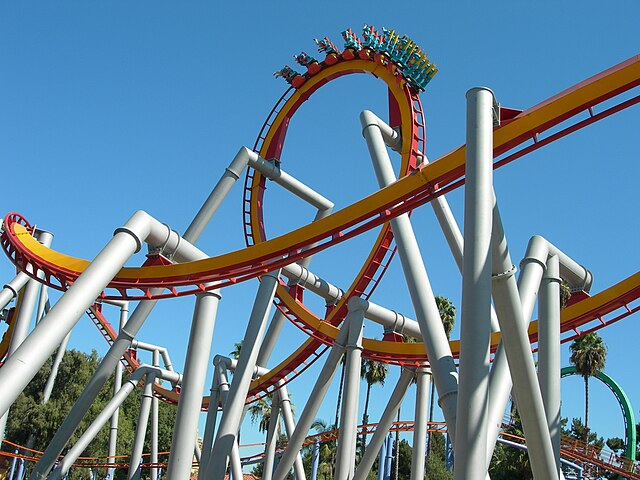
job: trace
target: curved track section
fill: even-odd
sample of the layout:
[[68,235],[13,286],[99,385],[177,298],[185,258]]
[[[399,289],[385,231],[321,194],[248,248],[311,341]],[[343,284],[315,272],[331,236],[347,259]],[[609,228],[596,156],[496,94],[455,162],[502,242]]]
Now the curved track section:
[[[625,427],[625,457],[633,463],[636,459],[636,421],[630,401],[626,394],[619,384],[612,378],[602,371],[598,371],[594,376],[608,387],[614,395],[621,409],[623,415]],[[575,366],[568,366],[561,369],[561,378],[573,375],[579,375],[576,370]]]
[[[428,165],[418,165],[418,141],[412,136],[416,127],[412,118],[408,127],[405,122],[418,108],[401,95],[412,92],[405,88],[396,91],[396,102],[402,113],[403,142],[403,172],[415,167],[415,171],[387,187],[323,219],[271,240],[265,240],[258,205],[261,201],[261,179],[257,174],[247,182],[252,195],[245,195],[245,211],[248,215],[248,241],[253,247],[195,262],[122,269],[109,285],[103,297],[131,299],[163,298],[190,294],[206,290],[205,283],[216,282],[215,289],[252,278],[327,248],[387,222],[463,184],[465,150],[464,145]],[[503,123],[494,133],[495,167],[501,166],[543,145],[640,101],[637,96],[541,139],[542,133],[575,116],[640,85],[640,56],[636,56],[569,89]],[[31,236],[32,226],[19,214],[9,214],[5,219],[0,240],[4,251],[22,271],[43,272],[44,283],[62,290],[66,289],[90,263],[43,247]],[[594,330],[635,312],[628,304],[640,296],[640,274],[636,274],[595,296],[582,300],[562,312],[563,331],[580,334],[579,328],[587,324],[587,330]],[[337,331],[334,325],[341,321],[337,312],[322,321],[292,298],[282,284],[278,291],[279,307],[295,323],[310,334],[311,338],[286,360],[252,387],[252,393],[263,391],[280,379],[304,366],[313,355],[317,355],[317,341],[331,344]],[[338,76],[365,71],[382,77],[396,74],[374,58],[357,58],[332,66],[300,87],[308,89],[307,96],[292,91],[273,112],[274,122],[268,129],[259,151],[264,155],[280,152],[273,145],[283,141],[283,127],[297,107],[319,86]],[[422,363],[425,359],[422,344],[411,345],[371,340],[365,340],[365,356],[392,363]],[[384,227],[363,270],[385,249],[389,249],[390,238],[383,235],[388,227]],[[357,284],[365,275],[362,271],[350,289],[354,294],[367,287],[365,283]],[[534,142],[509,155],[497,158],[530,140]],[[149,291],[153,288],[164,288],[163,293],[154,297]],[[538,331],[533,323],[530,333],[534,342]],[[595,319],[601,322],[595,326],[588,325]],[[605,320],[604,315],[617,315],[612,319]],[[499,338],[495,335],[492,340],[495,347]],[[453,341],[453,348],[457,353],[458,345]]]
[[[105,298],[126,298],[132,300],[153,298],[149,290],[153,288],[164,288],[166,292],[154,298],[162,298],[191,294],[202,290],[206,282],[218,282],[216,289],[255,277],[346,240],[362,232],[383,224],[390,219],[407,212],[460,185],[464,174],[465,147],[463,146],[429,164],[420,166],[414,174],[405,176],[393,184],[323,219],[276,238],[255,245],[251,248],[237,251],[189,263],[131,268],[123,268],[109,285],[113,292],[105,293]],[[574,116],[635,87],[640,84],[640,56],[636,56],[582,83],[567,90],[503,123],[494,133],[494,156],[499,156],[529,140],[538,139],[542,133]],[[30,235],[24,219],[16,214],[9,214],[5,220],[1,241],[3,249],[16,265],[24,271],[28,264],[45,275],[44,282],[58,289],[66,289],[88,265],[87,261],[59,253],[38,244]],[[635,97],[627,106],[640,102],[640,97]]]

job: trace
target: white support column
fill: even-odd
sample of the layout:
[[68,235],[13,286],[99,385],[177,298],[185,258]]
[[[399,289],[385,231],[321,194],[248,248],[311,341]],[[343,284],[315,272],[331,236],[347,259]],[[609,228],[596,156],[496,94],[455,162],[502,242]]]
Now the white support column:
[[140,249],[142,242],[149,234],[148,226],[137,222],[136,214],[129,221],[125,227],[117,230],[114,237],[97,256],[25,340],[7,360],[0,372],[0,390],[4,393],[0,398],[0,413],[5,413],[18,396],[78,321],[85,311],[98,296],[129,258]]
[[87,447],[107,422],[114,412],[134,389],[143,376],[148,373],[152,373],[157,377],[176,383],[180,382],[181,376],[175,373],[153,367],[149,365],[142,364],[134,371],[121,388],[112,398],[105,407],[78,440],[75,445],[71,448],[50,475],[48,480],[59,480],[67,475],[69,470],[80,455]]
[[[30,475],[29,480],[45,480],[49,472],[71,436],[86,414],[104,384],[108,379],[123,355],[157,303],[157,299],[139,302],[129,320],[127,329],[120,332],[85,388]],[[246,165],[252,152],[248,148],[242,147],[190,224],[182,238],[185,242],[172,246],[173,260],[177,262],[191,261],[206,257],[204,253],[199,251],[193,246],[217,210]],[[166,227],[162,239],[149,245],[156,248],[166,243]],[[162,293],[162,289],[152,289],[153,294]]]
[[[355,472],[354,480],[366,480],[377,456],[385,441],[385,437],[393,423],[395,417],[400,407],[405,394],[414,376],[415,372],[411,369],[403,368],[399,379],[391,395],[372,438],[366,449],[363,457]],[[387,443],[386,454],[391,458],[391,452],[392,448],[391,443]]]
[[[157,396],[153,395],[151,401],[151,427],[150,432],[151,438],[150,445],[151,449],[150,458],[150,463],[154,464],[154,465],[158,463],[158,448],[159,426],[159,400]],[[160,353],[158,350],[154,350],[152,354],[152,365],[159,368],[160,364]],[[150,480],[157,480],[158,474],[158,466],[151,466],[149,474],[150,476]]]
[[[37,280],[30,278],[27,282],[25,287],[18,295],[18,299],[16,303],[16,311],[13,323],[13,329],[7,353],[7,358],[10,358],[27,337],[36,305],[36,301],[41,285]],[[36,239],[44,245],[48,247],[52,243],[53,236],[50,232],[38,230],[36,233]],[[0,440],[4,439],[7,420],[8,420],[8,412],[6,412],[0,418]],[[38,272],[38,278],[42,278],[42,272]]]
[[172,440],[171,451],[167,468],[167,476],[174,480],[188,480],[191,472],[194,450],[196,446],[197,430],[199,419],[202,399],[218,304],[221,297],[218,290],[196,294],[196,299],[187,353],[180,397],[177,410]]
[[542,397],[545,410],[558,472],[560,475],[560,372],[561,368],[560,355],[560,288],[559,261],[558,256],[549,256],[546,265],[546,271],[541,284],[539,303],[538,373]]
[[488,402],[489,356],[491,328],[491,239],[493,196],[492,182],[493,168],[493,115],[495,99],[492,91],[485,88],[473,88],[467,92],[467,140],[466,153],[463,273],[462,288],[462,307],[459,381],[455,451],[464,453],[458,456],[454,472],[456,480],[484,480],[488,467],[486,461],[487,439],[486,425]]
[[294,432],[290,437],[287,447],[280,460],[273,477],[276,480],[284,480],[288,474],[316,417],[317,413],[330,385],[338,365],[344,354],[349,329],[347,324],[344,322],[331,350],[328,355],[324,365],[312,389],[307,402],[300,416]]
[[223,478],[232,449],[237,440],[237,436],[249,387],[254,371],[259,350],[265,331],[274,297],[280,271],[278,270],[262,276],[243,342],[243,347],[231,385],[229,393],[229,400],[225,406],[214,444],[211,459],[207,467],[206,478]]
[[[295,430],[295,424],[293,416],[293,412],[290,399],[286,385],[282,385],[278,390],[279,404],[287,437],[290,438]],[[299,452],[294,464],[294,470],[295,480],[306,480],[306,476],[302,460],[302,457]]]
[[139,480],[141,475],[141,469],[140,465],[142,458],[144,443],[146,435],[151,405],[151,401],[153,397],[153,386],[156,377],[153,372],[148,372],[145,377],[145,381],[141,397],[139,414],[135,432],[134,441],[130,458],[130,463],[127,478],[129,480]]
[[[226,368],[218,362],[220,357],[215,356],[213,363],[214,370],[210,392],[209,403],[206,419],[202,448],[201,459],[198,472],[198,480],[203,480],[205,471],[210,458],[215,432],[215,428],[218,410],[220,402],[220,369]],[[225,379],[226,382],[226,374]]]
[[[439,396],[439,400],[449,431],[454,434],[456,426],[456,411],[458,388],[458,377],[450,346],[440,318],[439,312],[418,244],[407,213],[390,221],[408,288],[425,345],[426,353],[429,358]],[[395,174],[378,124],[371,121],[366,110],[360,117],[363,131],[373,163],[380,187],[384,187],[396,181]]]
[[[108,445],[108,464],[115,464],[117,459],[115,459],[117,448],[117,438],[119,419],[119,408],[116,408],[110,420],[110,425]],[[121,361],[116,364],[114,378],[113,395],[115,396],[120,389],[122,384],[122,380],[123,366]],[[129,308],[129,302],[124,302],[120,307],[119,330],[122,330],[125,326],[128,318]],[[108,470],[108,480],[114,480],[115,476],[115,467],[110,467]]]
[[[592,275],[589,270],[574,261],[552,244],[542,237],[535,235],[529,241],[525,255],[520,265],[521,270],[517,283],[518,292],[522,307],[522,320],[527,328],[530,323],[536,300],[549,256],[558,256],[561,277],[568,281],[572,287],[589,291],[593,280]],[[509,368],[502,340],[496,351],[490,376],[489,394],[490,398],[488,444],[487,461],[490,461],[498,434],[500,424],[504,414],[512,386]]]
[[553,480],[558,478],[555,460],[533,358],[523,314],[522,306],[514,276],[515,268],[512,263],[497,204],[494,208],[493,224],[492,253],[493,285],[492,290],[502,334],[502,338],[521,417],[533,473],[535,477]]
[[278,426],[280,415],[280,405],[278,392],[277,392],[272,395],[271,411],[265,445],[265,448],[263,460],[263,467],[262,480],[271,480],[273,475],[275,460],[276,445],[278,437]]
[[414,421],[413,444],[411,470],[411,480],[424,480],[426,452],[426,440],[428,425],[427,416],[428,418],[428,406],[429,376],[427,368],[421,367],[416,370],[416,395]]
[[4,309],[18,294],[18,292],[22,290],[30,278],[28,274],[24,272],[19,272],[10,282],[4,285],[2,290],[0,290],[0,310]]
[[349,325],[349,334],[346,349],[346,356],[343,404],[340,420],[340,426],[336,459],[336,471],[335,476],[336,480],[349,480],[353,478],[355,466],[355,457],[358,421],[357,420],[359,399],[363,325],[365,304],[357,297],[352,297],[348,303],[348,313],[344,323]]

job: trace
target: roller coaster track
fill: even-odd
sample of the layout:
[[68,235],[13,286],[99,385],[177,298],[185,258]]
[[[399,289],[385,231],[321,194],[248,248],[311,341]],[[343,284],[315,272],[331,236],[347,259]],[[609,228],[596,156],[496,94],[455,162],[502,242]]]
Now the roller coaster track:
[[[561,456],[583,467],[587,478],[594,478],[601,475],[603,470],[617,474],[622,478],[635,479],[640,480],[640,472],[635,462],[605,449],[599,449],[582,441],[566,436],[561,437]],[[20,458],[30,461],[38,461],[42,452],[25,447],[6,441],[2,441],[11,448],[23,453],[14,453],[7,451],[0,451],[0,456]],[[321,432],[308,436],[304,442],[304,446],[313,446],[316,442],[321,443],[336,441],[340,430],[335,429]],[[115,465],[107,463],[107,457],[80,457],[73,467],[96,468],[109,468]],[[412,432],[414,427],[414,421],[399,421],[392,424],[388,432]],[[378,424],[359,425],[357,435],[373,435],[376,431]],[[428,427],[429,432],[447,433],[446,423],[442,422],[429,422]],[[526,442],[524,438],[509,433],[503,430],[499,436],[510,441],[526,446]],[[263,457],[264,453],[261,452],[241,458],[243,464],[255,463]],[[141,464],[143,468],[154,467],[166,467],[165,461],[156,464],[146,463]],[[129,463],[115,463],[116,468],[129,468]],[[118,458],[126,459],[128,456],[119,456]],[[158,455],[168,455],[168,451]],[[252,446],[262,446],[258,444]]]
[[[353,73],[370,73],[386,82],[390,92],[391,123],[402,128],[402,170],[406,175],[396,182],[325,218],[273,239],[265,239],[261,207],[265,179],[253,171],[245,182],[244,212],[246,240],[249,248],[190,263],[123,268],[108,286],[102,297],[134,300],[188,295],[206,290],[208,282],[219,288],[257,277],[264,273],[299,260],[379,226],[383,226],[367,260],[340,303],[321,320],[288,292],[284,284],[279,285],[277,306],[294,323],[309,334],[310,338],[283,362],[253,384],[250,395],[263,394],[285,377],[289,380],[320,356],[319,349],[333,342],[344,313],[346,299],[351,295],[369,295],[387,264],[393,251],[388,221],[464,184],[465,146],[460,147],[429,164],[423,163],[424,142],[422,112],[418,97],[400,77],[394,66],[378,55],[365,54],[333,64],[323,63],[323,68],[297,88],[286,93],[274,109],[261,132],[255,147],[266,158],[279,155],[289,121],[296,110],[314,91],[334,78]],[[640,102],[639,95],[594,114],[594,108],[640,85],[640,56],[635,56],[503,122],[494,132],[494,167],[498,168],[557,139]],[[35,277],[41,271],[43,276],[42,282],[60,290],[68,288],[88,265],[88,261],[68,256],[43,246],[32,237],[33,227],[21,216],[12,212],[5,218],[0,241],[3,249],[19,269]],[[587,331],[595,330],[632,314],[640,308],[632,304],[640,295],[640,274],[635,274],[593,297],[585,297],[564,310],[561,318],[565,341]],[[423,344],[404,344],[364,339],[364,356],[389,363],[415,365],[426,361]],[[543,138],[542,134],[570,119],[575,119],[573,124]],[[538,335],[535,321],[530,328],[530,339],[534,344]],[[573,118],[582,112],[589,112],[589,118],[581,120]],[[492,338],[492,349],[496,347],[500,337],[496,334]],[[457,356],[460,344],[453,340],[452,349]],[[156,296],[150,292],[155,288],[162,288],[164,292]],[[165,398],[175,401],[174,392],[169,392]]]

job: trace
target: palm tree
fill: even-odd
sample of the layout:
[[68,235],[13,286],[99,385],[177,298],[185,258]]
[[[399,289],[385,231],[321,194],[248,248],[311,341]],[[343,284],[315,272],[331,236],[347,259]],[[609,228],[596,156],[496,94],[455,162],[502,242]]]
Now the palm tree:
[[596,332],[592,332],[575,339],[570,346],[571,353],[570,362],[575,366],[576,372],[584,378],[585,386],[585,419],[584,423],[586,432],[588,433],[588,406],[589,400],[588,383],[589,377],[593,376],[605,366],[607,352],[607,348],[602,338]]
[[248,409],[252,423],[258,422],[258,427],[260,432],[267,432],[269,425],[272,412],[272,404],[271,397],[262,397],[253,403]]
[[[435,297],[441,320],[443,324],[447,338],[449,339],[455,323],[456,306],[446,297],[439,295]],[[431,390],[429,416],[429,423],[433,422],[435,395],[435,385],[432,380]],[[431,432],[428,433],[427,456],[431,447]]]
[[238,359],[240,355],[243,343],[243,341],[239,341],[241,342],[234,343],[234,349],[230,352],[230,356],[235,359]]
[[572,294],[570,286],[566,280],[562,280],[560,284],[560,306],[563,310],[568,304]]
[[[361,366],[361,378],[365,379],[367,384],[367,388],[363,418],[363,425],[368,424],[368,411],[371,387],[375,384],[379,384],[383,386],[388,373],[388,369],[386,364],[369,359],[363,359]],[[362,454],[364,455],[366,444],[366,429],[362,437]]]
[[[334,458],[335,460],[336,440],[331,440],[329,441],[322,441],[320,445],[319,460],[317,475],[317,480],[329,480],[333,479],[333,467],[335,463]],[[314,432],[319,433],[329,432],[335,429],[335,425],[329,425],[324,421],[320,419],[316,419],[313,423],[311,428]],[[313,462],[313,445],[306,448],[304,459],[308,472],[311,473],[311,466]]]

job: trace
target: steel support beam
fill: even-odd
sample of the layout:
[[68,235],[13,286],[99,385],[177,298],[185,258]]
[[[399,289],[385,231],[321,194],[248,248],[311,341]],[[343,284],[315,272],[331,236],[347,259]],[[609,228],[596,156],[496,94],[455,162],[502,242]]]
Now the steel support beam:
[[[110,420],[110,425],[108,445],[108,455],[107,464],[115,464],[116,462],[115,456],[117,455],[117,439],[119,419],[119,408],[116,408]],[[123,365],[121,361],[116,364],[114,378],[113,395],[115,396],[122,386],[122,381]],[[129,308],[129,303],[124,301],[120,307],[119,326],[119,331],[125,327],[128,318]],[[115,467],[109,467],[108,472],[108,480],[114,480],[115,476]]]
[[[407,213],[390,221],[408,288],[425,345],[426,352],[430,361],[439,397],[439,402],[450,432],[455,432],[456,424],[456,409],[458,389],[457,373],[450,346],[441,321],[439,312],[418,244]],[[397,180],[378,124],[369,122],[365,110],[360,117],[363,131],[374,166],[380,187],[384,187]]]
[[334,376],[339,363],[343,356],[348,337],[348,325],[345,320],[340,330],[314,385],[293,433],[290,437],[287,447],[280,460],[273,477],[276,480],[284,480],[288,474],[316,417],[318,411]]
[[523,310],[514,276],[515,268],[511,261],[509,250],[498,208],[497,202],[494,207],[492,248],[493,296],[502,334],[502,338],[521,417],[524,431],[528,444],[528,451],[533,473],[536,478],[557,479],[558,475],[538,381],[526,326],[523,316]]
[[495,100],[493,92],[485,88],[473,88],[467,92],[467,119],[465,189],[464,235],[461,333],[457,422],[455,438],[455,451],[465,453],[457,458],[454,474],[456,480],[484,480],[488,466],[486,462],[489,360],[491,325],[491,239],[493,196],[493,116]]
[[67,453],[50,475],[48,480],[58,480],[65,477],[72,465],[95,437],[117,409],[127,397],[135,388],[140,380],[148,373],[153,373],[157,378],[161,378],[177,384],[181,381],[181,376],[174,372],[170,372],[147,365],[142,364],[134,371],[121,388],[112,398],[71,449]]
[[[403,368],[399,379],[384,410],[375,432],[365,451],[365,453],[358,466],[355,472],[354,480],[363,480],[367,479],[377,455],[384,444],[386,437],[400,407],[405,394],[415,374],[412,369]],[[387,442],[386,451],[387,455],[391,456],[392,447],[390,442]]]
[[415,378],[416,380],[416,393],[414,417],[413,447],[412,449],[411,480],[424,480],[426,453],[426,441],[428,426],[428,396],[430,380],[427,368],[421,367],[416,370]]
[[353,478],[355,467],[355,460],[358,419],[358,411],[360,383],[363,323],[365,303],[358,297],[352,297],[348,303],[348,313],[345,321],[349,327],[349,332],[346,349],[345,373],[343,395],[343,403],[340,420],[337,452],[336,456],[335,475],[336,480],[349,480]]
[[151,401],[153,397],[153,387],[155,380],[155,375],[152,371],[145,375],[145,381],[141,397],[139,414],[134,437],[134,441],[130,458],[130,463],[127,478],[127,480],[139,480],[141,475],[141,470],[140,466],[142,459],[143,448],[146,435],[151,405]]
[[171,451],[167,468],[168,477],[175,480],[188,480],[191,472],[193,455],[196,445],[197,431],[204,387],[212,340],[218,303],[221,297],[218,290],[196,294],[196,299],[192,324],[188,345],[182,384],[172,439]]
[[557,469],[560,476],[560,407],[561,403],[560,390],[560,372],[561,368],[560,353],[560,285],[561,281],[559,269],[559,258],[555,255],[549,257],[546,264],[546,271],[541,284],[539,303],[538,373],[542,397],[551,438]]
[[278,281],[280,270],[262,276],[245,335],[243,341],[243,346],[233,378],[229,393],[230,400],[226,404],[215,439],[211,457],[206,474],[206,478],[223,478],[233,446],[237,441],[237,436],[250,383],[252,379],[260,347],[266,328]]

